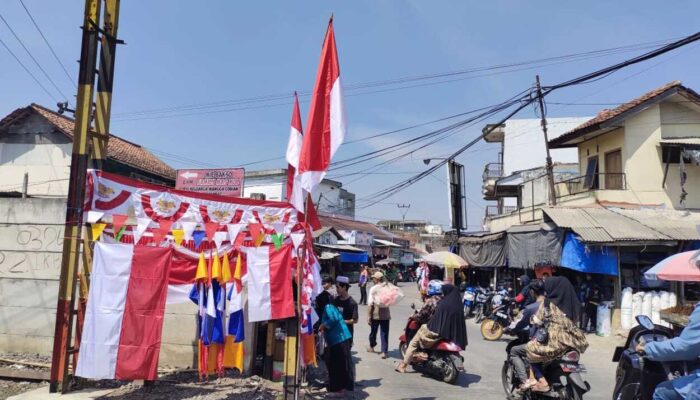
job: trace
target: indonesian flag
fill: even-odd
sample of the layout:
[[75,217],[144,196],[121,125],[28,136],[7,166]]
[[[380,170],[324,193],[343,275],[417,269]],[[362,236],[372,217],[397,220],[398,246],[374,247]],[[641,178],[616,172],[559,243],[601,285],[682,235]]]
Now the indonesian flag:
[[342,90],[337,52],[333,28],[333,19],[330,20],[323,47],[315,84],[312,95],[311,106],[307,122],[307,130],[303,140],[298,169],[302,186],[307,192],[312,193],[314,189],[323,179],[334,155],[343,141],[346,133],[346,119],[343,105]]
[[299,160],[303,139],[300,111],[297,95],[295,91],[295,98],[289,139],[286,154],[286,160],[288,161],[287,178],[287,200],[291,203],[294,208],[303,213],[304,211],[304,192],[301,185],[298,170]]
[[127,244],[111,244],[95,242],[90,288],[76,371],[77,376],[94,379],[143,380],[157,380],[157,369],[161,340],[168,278],[173,252],[172,248],[138,246]]
[[292,257],[292,245],[286,244],[277,251],[273,245],[265,245],[257,247],[246,248],[248,299],[248,322],[265,321],[293,317],[295,314],[292,287],[292,265],[294,261]]

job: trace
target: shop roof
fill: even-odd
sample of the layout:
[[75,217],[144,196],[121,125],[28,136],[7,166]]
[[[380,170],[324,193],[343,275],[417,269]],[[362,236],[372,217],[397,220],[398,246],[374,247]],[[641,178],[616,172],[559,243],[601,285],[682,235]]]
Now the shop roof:
[[663,241],[686,240],[700,240],[695,228],[700,222],[700,216],[696,213],[688,213],[666,210],[642,210],[608,209],[601,207],[581,208],[552,207],[543,209],[545,213],[557,226],[573,230],[586,243],[611,243],[623,241]]
[[370,223],[332,216],[318,214],[318,216],[322,226],[326,227],[331,226],[339,230],[356,231],[371,233],[375,239],[392,240],[394,239],[394,235]]
[[364,250],[350,245],[340,244],[335,245],[329,244],[315,244],[320,247],[325,248],[342,251],[361,252],[367,252]]
[[374,241],[380,245],[390,247],[403,247],[400,245],[387,240],[378,239],[374,239]]

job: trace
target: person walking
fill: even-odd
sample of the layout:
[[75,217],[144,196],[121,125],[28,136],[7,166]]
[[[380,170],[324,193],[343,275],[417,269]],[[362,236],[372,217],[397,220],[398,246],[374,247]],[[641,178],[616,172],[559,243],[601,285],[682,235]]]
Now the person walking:
[[368,323],[371,328],[369,338],[369,345],[366,350],[371,353],[375,353],[375,348],[377,344],[377,334],[381,329],[381,356],[384,360],[387,358],[390,321],[391,317],[389,308],[377,302],[377,292],[389,285],[382,272],[377,271],[372,276],[374,284],[369,292],[368,301],[369,310],[368,311]]
[[354,391],[354,371],[351,354],[351,343],[352,337],[340,311],[332,304],[327,304],[322,317],[320,331],[322,331],[328,347],[327,351],[326,364],[328,371],[329,378],[328,389],[328,397],[344,397],[347,391]]
[[[333,304],[338,308],[349,330],[352,337],[354,337],[354,326],[358,321],[359,318],[358,313],[358,303],[350,296],[348,292],[350,285],[348,276],[336,276],[336,285],[337,297],[333,300]],[[351,340],[352,345],[352,338]]]
[[367,305],[367,286],[369,275],[367,266],[363,264],[361,267],[361,271],[359,277],[360,299],[359,305]]

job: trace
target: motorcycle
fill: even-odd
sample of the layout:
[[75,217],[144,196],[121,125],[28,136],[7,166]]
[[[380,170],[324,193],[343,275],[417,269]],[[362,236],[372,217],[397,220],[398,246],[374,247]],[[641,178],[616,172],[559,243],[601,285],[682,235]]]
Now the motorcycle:
[[512,340],[506,347],[507,356],[503,366],[501,375],[503,387],[508,400],[533,400],[546,399],[581,400],[584,394],[590,390],[590,384],[584,380],[582,374],[586,373],[585,366],[579,363],[580,356],[577,351],[568,351],[559,359],[543,365],[542,373],[550,384],[550,392],[536,392],[530,389],[520,394],[517,389],[521,383],[517,379],[510,355],[511,347],[526,343],[529,339],[527,333],[521,331],[516,339]]
[[476,302],[474,308],[474,321],[477,323],[481,323],[486,316],[490,315],[490,305],[493,294],[489,289],[482,288],[478,288],[476,295]]
[[[460,372],[465,370],[463,364],[464,360],[460,353],[462,352],[462,348],[455,343],[442,340],[436,343],[432,348],[419,350],[427,356],[421,358],[415,357],[411,365],[415,371],[420,372],[438,379],[450,384],[456,382]],[[403,333],[399,339],[399,349],[403,358],[410,342],[413,338],[420,327],[416,321],[409,317]],[[410,307],[415,308],[412,303]]]
[[504,333],[506,327],[508,327],[513,321],[513,314],[514,304],[513,300],[500,294],[498,294],[493,297],[492,302],[493,309],[489,316],[481,324],[480,330],[484,339],[490,341],[495,341],[500,339]]
[[471,286],[467,286],[464,292],[463,299],[464,314],[464,318],[467,319],[471,316],[476,304],[477,288]]
[[682,361],[666,362],[652,361],[637,353],[636,348],[638,343],[668,340],[674,336],[670,329],[653,323],[647,316],[640,315],[635,318],[639,324],[630,331],[625,346],[616,347],[612,362],[617,362],[616,381],[612,396],[613,400],[652,400],[654,390],[658,384],[677,377],[686,375],[699,366],[697,361],[691,362]]

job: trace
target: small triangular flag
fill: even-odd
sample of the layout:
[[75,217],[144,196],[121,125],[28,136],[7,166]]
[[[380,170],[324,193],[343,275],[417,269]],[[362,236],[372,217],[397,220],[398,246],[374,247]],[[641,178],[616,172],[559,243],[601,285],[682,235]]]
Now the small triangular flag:
[[141,238],[148,228],[149,224],[151,223],[151,219],[147,217],[142,217],[137,219],[137,224],[136,229],[133,230],[134,244],[137,244]]
[[205,225],[206,236],[210,242],[214,239],[214,234],[217,230],[219,226],[217,223],[213,222],[207,222]]
[[304,239],[306,233],[300,232],[297,233],[291,233],[290,236],[294,246],[295,250],[299,248],[300,245]]
[[237,256],[236,265],[233,275],[233,279],[240,282],[242,278],[242,254],[239,253]]
[[98,222],[102,217],[104,214],[104,212],[94,211],[89,211],[86,215],[86,222],[90,224],[94,224]]
[[182,223],[181,221],[182,228],[184,232],[184,240],[188,240],[186,241],[192,240],[193,236],[193,232],[194,232],[198,224],[197,222],[191,221],[183,221]]
[[256,246],[260,245],[264,239],[265,234],[263,225],[259,223],[250,223],[249,226],[249,230],[253,240]]
[[195,278],[196,281],[206,280],[208,279],[207,272],[207,267],[205,257],[203,252],[201,252],[200,255]]
[[93,223],[92,225],[91,223],[92,236],[92,240],[95,241],[99,240],[107,224],[105,223]]
[[199,248],[204,239],[206,235],[207,234],[203,231],[197,231],[193,232],[193,238],[195,246],[195,249]]
[[158,228],[160,232],[163,237],[167,236],[171,229],[173,224],[173,221],[167,220],[160,220],[159,223],[159,228]]
[[127,220],[127,216],[126,215],[114,214],[112,217],[113,230],[115,234],[121,231],[121,229],[126,221]]
[[172,232],[173,238],[175,243],[178,248],[181,244],[183,240],[185,235],[184,230],[180,229],[173,229]]
[[230,266],[229,258],[227,253],[224,253],[222,257],[222,278],[224,283],[231,282],[232,282],[233,278],[232,272]]
[[116,235],[116,239],[117,241],[121,241],[121,239],[126,229],[126,226],[121,226],[121,227],[117,234]]
[[284,234],[275,233],[277,234],[271,234],[272,240],[277,251],[278,250],[281,248],[284,240]]
[[163,241],[164,237],[164,234],[159,230],[161,229],[156,229],[152,230],[154,245],[156,246],[160,246]]
[[227,228],[229,235],[229,239],[233,245],[234,242],[235,243],[238,236],[245,224],[229,224],[228,223]]
[[273,223],[272,225],[274,229],[277,234],[283,234],[285,230],[286,224],[284,223]]
[[222,276],[221,264],[219,259],[218,254],[215,250],[211,254],[212,259],[211,278],[212,280],[216,280],[220,282],[222,282],[223,277]]
[[228,232],[222,232],[224,231],[220,232],[216,232],[215,231],[213,240],[214,240],[217,249],[220,249],[222,244],[226,239],[228,235]]

